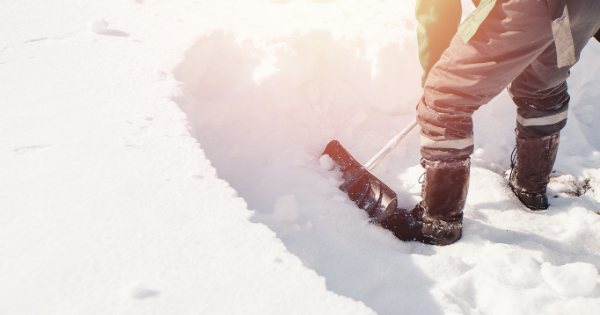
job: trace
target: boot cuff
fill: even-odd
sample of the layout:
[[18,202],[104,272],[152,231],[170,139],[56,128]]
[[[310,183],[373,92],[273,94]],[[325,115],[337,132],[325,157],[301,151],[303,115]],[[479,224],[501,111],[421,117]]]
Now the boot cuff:
[[427,168],[428,167],[437,169],[442,168],[447,168],[466,167],[470,167],[470,158],[468,158],[460,160],[428,160],[422,157],[420,163],[423,168]]

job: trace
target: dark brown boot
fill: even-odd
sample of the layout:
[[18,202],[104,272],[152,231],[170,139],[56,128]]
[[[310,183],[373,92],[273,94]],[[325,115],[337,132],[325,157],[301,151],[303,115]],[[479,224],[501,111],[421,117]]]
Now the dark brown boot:
[[459,240],[462,234],[462,227],[463,211],[468,189],[470,165],[470,158],[458,161],[429,161],[422,158],[422,164],[425,168],[425,178],[421,193],[423,200],[419,203],[410,212],[400,209],[380,224],[390,230],[400,239],[406,241],[414,240],[433,245],[449,245]]
[[515,151],[511,157],[511,172],[509,176],[509,184],[515,194],[522,203],[528,208],[532,210],[542,210],[547,209],[549,205],[546,193],[546,189],[557,153],[559,144],[559,134],[533,139],[524,138],[517,134]]

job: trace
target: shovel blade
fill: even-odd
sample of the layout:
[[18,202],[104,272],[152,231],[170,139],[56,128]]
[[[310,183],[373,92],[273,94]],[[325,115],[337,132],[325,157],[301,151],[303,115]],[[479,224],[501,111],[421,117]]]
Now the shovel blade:
[[342,179],[343,183],[339,186],[340,190],[344,191],[357,206],[367,212],[374,222],[380,223],[397,209],[397,196],[395,192],[384,183],[372,174],[353,157],[337,140],[333,140],[326,147],[322,155],[327,155],[334,161],[342,175]]

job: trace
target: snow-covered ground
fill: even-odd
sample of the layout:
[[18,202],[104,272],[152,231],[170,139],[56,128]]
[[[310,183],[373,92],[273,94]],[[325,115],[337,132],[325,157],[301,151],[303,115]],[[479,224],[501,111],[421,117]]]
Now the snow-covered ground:
[[[0,314],[276,314],[287,313],[318,314],[595,314],[600,307],[600,138],[593,123],[599,120],[600,44],[591,40],[569,79],[571,102],[569,122],[562,135],[555,177],[549,189],[552,207],[545,212],[531,212],[521,205],[502,179],[514,144],[514,104],[504,92],[474,116],[476,146],[462,240],[446,248],[399,242],[387,231],[367,223],[368,217],[337,189],[339,175],[322,167],[318,159],[327,142],[336,138],[363,163],[412,119],[420,91],[413,0],[323,0],[319,1],[253,0],[108,0],[90,3],[73,0],[47,1],[6,0],[0,15],[0,256]],[[402,206],[411,207],[419,200],[419,143],[414,134],[373,172],[398,192]],[[473,8],[465,1],[465,14]]]

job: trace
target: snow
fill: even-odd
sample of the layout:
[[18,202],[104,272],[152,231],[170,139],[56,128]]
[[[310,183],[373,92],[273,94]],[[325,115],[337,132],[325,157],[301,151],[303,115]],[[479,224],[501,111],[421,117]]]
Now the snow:
[[585,296],[590,294],[596,286],[596,279],[598,276],[598,272],[593,265],[586,263],[572,263],[557,267],[547,263],[542,264],[541,273],[543,279],[553,290],[562,295],[569,296]]
[[[417,56],[413,0],[262,1],[256,0],[193,1],[189,0],[106,1],[89,3],[71,0],[31,3],[9,0],[0,13],[0,42],[0,162],[0,314],[112,313],[117,314],[170,313],[319,314],[595,314],[600,306],[600,177],[600,140],[594,124],[600,117],[594,106],[600,99],[596,83],[600,78],[600,44],[590,41],[569,79],[571,102],[569,121],[562,134],[555,176],[548,190],[552,207],[542,212],[530,212],[517,200],[503,178],[514,143],[515,108],[505,91],[475,114],[475,146],[462,240],[452,246],[436,247],[397,240],[390,232],[368,223],[368,217],[339,190],[340,177],[329,158],[320,156],[327,142],[336,138],[363,164],[414,118],[414,107],[420,96],[420,68]],[[414,134],[372,171],[398,193],[400,206],[410,208],[420,199],[419,140]],[[465,0],[465,13],[474,8]]]
[[106,30],[108,26],[108,23],[102,18],[92,18],[88,23],[88,29],[93,32],[99,34],[103,34]]
[[319,157],[319,161],[320,165],[324,170],[329,171],[333,170],[335,166],[335,162],[333,160],[329,155],[325,154]]
[[276,219],[283,221],[293,222],[297,220],[299,216],[297,212],[298,206],[294,195],[286,195],[278,198],[274,206],[274,215]]

